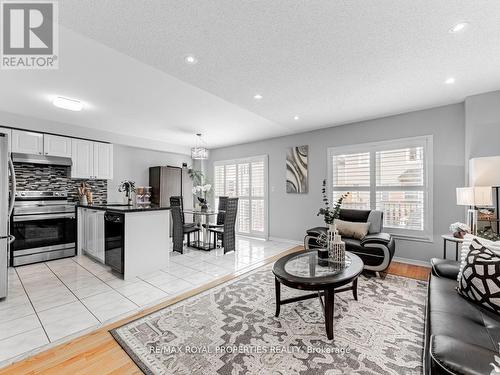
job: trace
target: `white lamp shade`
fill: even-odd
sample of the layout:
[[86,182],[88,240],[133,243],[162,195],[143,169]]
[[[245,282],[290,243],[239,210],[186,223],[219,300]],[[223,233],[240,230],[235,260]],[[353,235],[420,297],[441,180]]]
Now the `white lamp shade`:
[[477,186],[475,187],[465,187],[456,189],[457,201],[457,205],[474,206],[490,206],[493,204],[492,193],[492,188],[489,186]]
[[500,186],[500,156],[493,156],[491,157],[485,157],[473,158],[469,160],[469,186]]

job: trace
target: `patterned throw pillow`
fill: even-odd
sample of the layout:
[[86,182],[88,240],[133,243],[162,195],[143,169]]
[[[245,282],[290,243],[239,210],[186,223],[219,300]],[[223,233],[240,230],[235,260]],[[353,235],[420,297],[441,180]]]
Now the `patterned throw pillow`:
[[465,259],[465,263],[461,277],[458,282],[457,290],[459,294],[471,301],[481,305],[483,307],[500,314],[500,258],[494,252],[483,246],[478,240],[474,239],[471,244],[471,248]]
[[461,263],[459,272],[457,276],[457,282],[461,279],[463,269],[465,265],[466,261],[466,256],[472,248],[471,246],[473,241],[476,240],[476,244],[475,247],[480,248],[484,246],[495,253],[496,255],[500,256],[500,241],[495,241],[497,242],[492,241],[482,238],[480,238],[471,234],[467,234],[464,238],[461,249],[460,258]]

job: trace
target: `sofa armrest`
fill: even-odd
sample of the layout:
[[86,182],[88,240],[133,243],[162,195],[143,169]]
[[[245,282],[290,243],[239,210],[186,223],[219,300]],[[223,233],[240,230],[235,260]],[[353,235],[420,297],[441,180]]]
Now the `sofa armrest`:
[[431,369],[430,373],[463,374],[478,375],[485,374],[489,374],[493,368],[491,364],[495,362],[495,356],[499,356],[497,352],[475,345],[463,342],[452,337],[441,335],[432,335],[430,341],[430,351]]
[[442,259],[436,258],[432,258],[430,262],[432,270],[432,274],[436,276],[441,277],[452,279],[457,279],[460,267],[460,262],[452,260]]
[[390,243],[392,239],[392,237],[390,234],[381,232],[382,233],[369,234],[364,237],[361,241],[360,243],[363,247],[367,244],[379,244],[386,245]]

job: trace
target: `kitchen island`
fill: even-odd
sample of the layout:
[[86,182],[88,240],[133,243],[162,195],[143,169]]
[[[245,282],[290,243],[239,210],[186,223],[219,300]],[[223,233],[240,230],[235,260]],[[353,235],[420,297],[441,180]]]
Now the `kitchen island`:
[[76,205],[77,233],[77,254],[84,254],[99,262],[106,264],[118,273],[122,274],[125,280],[132,279],[137,276],[151,273],[168,266],[169,253],[171,240],[169,236],[170,220],[170,208],[156,205],[140,206],[116,204],[106,205]]

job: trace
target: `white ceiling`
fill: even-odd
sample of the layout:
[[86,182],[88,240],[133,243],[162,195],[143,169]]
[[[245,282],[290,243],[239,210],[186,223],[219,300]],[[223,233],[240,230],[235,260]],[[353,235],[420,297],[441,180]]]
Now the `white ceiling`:
[[[60,70],[52,72],[0,71],[0,109],[94,128],[98,128],[186,145],[194,143],[193,133],[202,131],[210,147],[217,147],[462,101],[468,95],[500,89],[500,1],[440,0],[360,0],[356,1],[306,0],[241,1],[229,0],[126,0],[65,0],[59,2],[61,23]],[[54,109],[45,98],[55,94],[79,98],[89,103],[89,108],[79,114]],[[453,24],[464,20],[470,22],[469,29],[459,35],[447,32]],[[183,61],[187,54],[194,54],[200,62],[189,67]],[[451,76],[456,78],[455,85],[444,85],[444,80]],[[264,96],[259,102],[252,98],[257,92]]]

